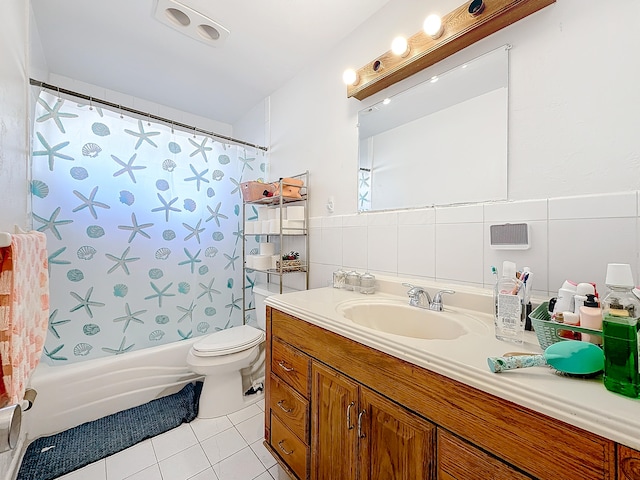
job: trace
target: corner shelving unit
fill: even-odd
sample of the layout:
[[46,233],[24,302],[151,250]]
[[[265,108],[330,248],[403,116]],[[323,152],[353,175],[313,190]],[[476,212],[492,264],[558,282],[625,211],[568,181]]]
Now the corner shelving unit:
[[[282,195],[283,187],[289,186],[298,187],[298,185],[286,182],[281,178],[278,182],[280,194],[251,201],[243,201],[242,215],[243,213],[243,236],[245,235],[247,222],[247,206],[257,206],[269,208],[279,208],[279,228],[277,232],[263,233],[256,233],[252,234],[260,237],[260,243],[268,242],[270,238],[278,239],[279,248],[276,252],[280,260],[277,268],[260,269],[247,267],[247,242],[243,239],[242,257],[243,261],[243,292],[246,292],[247,282],[247,273],[253,271],[266,274],[268,284],[275,284],[279,286],[279,293],[283,292],[283,281],[286,276],[304,276],[304,289],[309,289],[309,237],[308,233],[309,223],[309,216],[308,201],[309,193],[308,189],[309,171],[300,174],[291,176],[286,178],[302,180],[303,184],[300,188],[300,197],[289,197]],[[300,265],[296,265],[296,270],[291,270],[284,266],[282,258],[285,253],[284,244],[288,237],[304,238],[304,249]],[[285,206],[300,205],[304,206],[304,223],[302,228],[297,227],[293,228],[284,227]],[[245,294],[243,295],[243,318],[246,322],[246,313],[255,310],[255,306],[249,307]]]

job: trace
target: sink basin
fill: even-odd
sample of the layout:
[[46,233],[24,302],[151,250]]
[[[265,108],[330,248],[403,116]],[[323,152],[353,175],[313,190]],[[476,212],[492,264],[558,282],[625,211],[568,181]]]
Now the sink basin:
[[432,311],[411,306],[406,303],[387,299],[371,301],[350,301],[338,305],[337,310],[343,317],[359,325],[375,330],[391,334],[414,338],[438,340],[454,340],[472,331],[479,333],[488,333],[488,327],[484,322],[470,315],[448,308],[441,312]]

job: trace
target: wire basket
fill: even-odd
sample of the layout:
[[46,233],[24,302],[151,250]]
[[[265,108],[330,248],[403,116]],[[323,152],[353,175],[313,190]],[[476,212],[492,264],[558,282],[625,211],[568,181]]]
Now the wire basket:
[[529,314],[533,328],[537,336],[538,341],[542,349],[546,349],[549,346],[557,342],[567,340],[579,338],[578,333],[584,333],[597,336],[602,336],[602,331],[590,329],[578,326],[574,326],[555,322],[551,320],[551,317],[548,311],[548,302],[544,302]]

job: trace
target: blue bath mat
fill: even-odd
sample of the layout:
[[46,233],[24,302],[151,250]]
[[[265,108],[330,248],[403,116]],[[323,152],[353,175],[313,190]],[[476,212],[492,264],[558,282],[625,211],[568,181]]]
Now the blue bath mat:
[[29,445],[22,461],[17,480],[51,480],[120,451],[144,440],[167,431],[195,418],[197,413],[199,395],[202,385],[199,381],[198,385],[188,384],[178,393],[157,399],[142,405],[95,420],[51,436],[38,438]]

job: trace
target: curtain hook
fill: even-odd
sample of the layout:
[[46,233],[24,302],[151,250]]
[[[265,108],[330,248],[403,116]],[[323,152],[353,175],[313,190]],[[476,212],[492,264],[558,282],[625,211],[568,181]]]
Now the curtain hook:
[[92,101],[92,97],[89,98],[90,101],[89,106],[89,110],[91,110],[92,112],[93,108]]
[[60,94],[60,87],[57,87],[58,99],[57,101],[59,102],[63,102],[62,101]]
[[196,128],[194,125],[193,130],[194,130],[193,137],[195,140],[196,136]]
[[172,134],[176,133],[174,131],[174,123],[175,122],[171,121],[171,132]]
[[122,108],[121,103],[119,106],[120,114],[120,118],[123,119]]
[[147,113],[148,119],[148,126],[151,126],[150,117],[150,113]]

